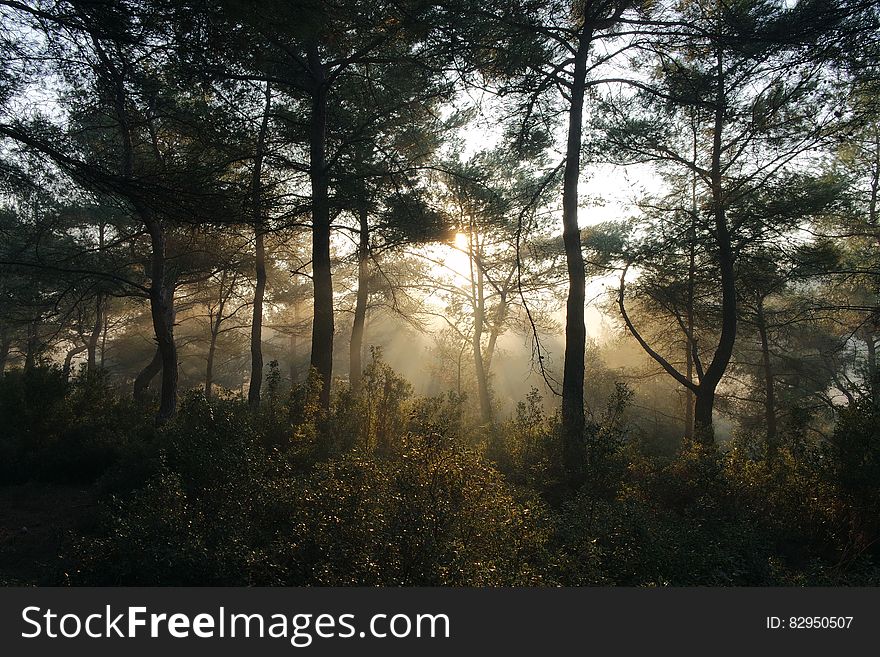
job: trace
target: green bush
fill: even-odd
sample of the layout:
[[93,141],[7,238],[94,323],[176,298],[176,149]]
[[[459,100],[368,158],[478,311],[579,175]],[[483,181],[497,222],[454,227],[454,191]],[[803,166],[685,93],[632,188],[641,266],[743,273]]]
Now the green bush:
[[479,455],[436,434],[427,437],[408,435],[397,455],[375,457],[356,453],[323,464],[302,484],[299,521],[303,541],[297,553],[302,564],[309,564],[305,577],[308,584],[335,585],[505,585],[541,583],[547,537],[541,504],[516,499],[499,474]]
[[72,383],[68,383],[59,368],[39,367],[25,373],[20,370],[6,372],[0,379],[0,454],[0,484],[28,481],[67,482],[92,482],[118,460],[132,442],[138,442],[151,430],[152,422],[131,401],[116,394],[103,374],[81,375]]

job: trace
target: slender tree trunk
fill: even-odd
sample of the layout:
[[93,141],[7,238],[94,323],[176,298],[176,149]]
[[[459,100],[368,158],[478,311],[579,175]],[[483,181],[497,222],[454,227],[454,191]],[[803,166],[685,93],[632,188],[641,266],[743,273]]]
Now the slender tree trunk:
[[213,378],[213,371],[216,346],[216,335],[212,330],[207,358],[205,379],[204,390],[205,398],[210,400],[212,396]]
[[99,366],[103,371],[105,366],[106,344],[107,336],[109,325],[109,314],[106,306],[105,305],[104,316],[104,320],[101,335],[100,359]]
[[98,293],[96,298],[95,321],[87,342],[87,372],[92,373],[97,369],[97,350],[99,341],[104,323],[103,319],[104,309],[103,311],[104,299],[102,293]]
[[873,403],[876,407],[880,407],[880,372],[878,372],[877,351],[874,332],[871,330],[867,330],[864,335],[867,351],[868,388],[871,399]]
[[251,373],[248,390],[248,403],[251,408],[259,407],[263,374],[262,339],[262,326],[263,306],[266,283],[266,274],[264,236],[262,229],[258,228],[255,232],[255,263],[256,281],[253,302],[253,309],[250,340],[251,358]]
[[585,298],[586,276],[578,219],[578,190],[587,58],[592,36],[591,30],[585,26],[580,33],[578,47],[574,63],[565,165],[563,181],[563,239],[566,258],[569,287],[566,307],[565,348],[562,393],[563,456],[566,469],[571,475],[579,472],[582,467],[585,422],[584,411],[584,377],[586,338],[585,319]]
[[211,322],[209,347],[207,358],[204,390],[206,399],[211,399],[212,395],[213,379],[213,373],[217,342],[222,322],[224,318],[223,316],[226,300],[226,294],[224,287],[226,282],[227,274],[225,268],[221,274],[220,287],[220,297],[215,317],[213,317]]
[[262,197],[262,172],[266,138],[271,107],[271,86],[267,83],[265,91],[265,107],[256,143],[251,193],[251,207],[255,230],[255,285],[251,331],[251,373],[248,392],[248,402],[251,409],[259,408],[263,373],[262,338],[263,307],[266,284],[265,238],[264,215]]
[[724,114],[726,99],[723,71],[723,57],[720,50],[717,54],[717,86],[711,168],[710,172],[715,234],[717,250],[717,262],[721,278],[722,298],[721,332],[715,354],[700,383],[695,405],[695,432],[697,439],[706,444],[714,444],[713,410],[716,390],[732,356],[737,327],[737,298],[733,247],[726,214],[726,201],[723,190],[721,161]]
[[294,301],[293,308],[293,325],[289,339],[289,374],[292,387],[299,380],[297,362],[298,350],[298,336],[297,334],[299,322],[299,304]]
[[[151,260],[149,268],[150,287],[149,292],[151,315],[162,372],[162,385],[160,395],[160,403],[155,422],[160,425],[172,418],[176,412],[178,388],[177,352],[174,336],[174,287],[166,272],[166,236],[161,222],[150,208],[137,196],[130,199],[149,234],[151,242]],[[127,178],[134,178],[134,143],[126,105],[127,99],[124,77],[102,53],[98,39],[92,36],[102,62],[106,67],[105,72],[114,86],[114,106],[122,140],[121,159],[121,174]],[[134,392],[138,393],[138,383],[136,379]],[[155,147],[155,134],[153,138]]]
[[474,328],[472,336],[472,348],[482,424],[490,425],[492,421],[492,411],[488,385],[488,379],[483,357],[482,336],[484,331],[485,317],[485,302],[483,272],[479,264],[475,265],[480,255],[479,239],[475,234],[475,226],[472,220],[468,234],[468,249],[471,289],[471,301],[474,313]]
[[0,374],[4,373],[12,343],[11,337],[4,330],[0,336]]
[[475,329],[472,344],[477,382],[479,400],[480,404],[481,420],[484,425],[488,425],[492,423],[493,416],[488,385],[488,379],[482,355],[482,329]]
[[767,328],[763,305],[763,300],[758,300],[756,319],[760,339],[765,390],[765,409],[766,437],[768,456],[774,455],[777,449],[777,425],[774,378],[770,354]]
[[316,370],[319,379],[319,401],[322,408],[328,411],[330,404],[334,327],[332,278],[330,252],[330,232],[329,184],[326,160],[327,82],[317,43],[313,42],[309,48],[308,60],[315,87],[312,92],[312,108],[310,132],[310,177],[312,197],[312,267],[314,298],[314,309],[310,365]]
[[367,304],[369,292],[369,273],[368,269],[369,259],[369,226],[367,209],[363,208],[360,212],[360,234],[358,252],[358,284],[350,347],[350,383],[353,391],[358,392],[361,386],[363,373],[362,358],[363,342]]
[[507,298],[507,291],[501,293],[491,328],[485,352],[484,364],[487,376],[491,373],[491,367],[498,338],[502,332],[502,328],[507,318],[508,305]]
[[[696,222],[698,210],[697,195],[697,175],[694,171],[691,180],[691,215],[688,233],[688,287],[687,291],[686,320],[687,332],[685,348],[686,352],[686,377],[689,382],[694,382],[694,352],[695,348],[694,337],[695,320],[694,315],[695,282],[696,272]],[[685,423],[684,432],[685,440],[689,443],[694,439],[694,393],[690,386],[685,386]],[[696,165],[698,157],[698,134],[695,122],[692,126],[693,132],[693,161]]]
[[87,349],[86,345],[80,345],[68,351],[65,356],[62,370],[62,374],[65,382],[69,380],[73,358]]
[[142,209],[141,213],[151,238],[152,254],[150,277],[151,281],[149,294],[152,320],[157,342],[157,346],[161,361],[162,381],[159,407],[156,417],[157,424],[164,424],[175,415],[177,406],[178,384],[177,351],[174,335],[174,284],[167,275],[165,250],[166,238],[161,224],[148,209]]
[[31,372],[36,367],[37,361],[37,353],[39,349],[39,337],[38,326],[40,321],[38,317],[28,323],[26,349],[23,369],[25,373]]
[[150,362],[139,372],[134,381],[133,386],[133,395],[134,399],[140,401],[144,399],[152,381],[162,368],[162,356],[158,348],[157,348]]
[[[97,352],[98,344],[104,324],[104,294],[98,291],[95,301],[95,321],[91,333],[87,342],[87,370],[89,374],[93,374],[96,370],[97,366]],[[105,244],[105,226],[102,222],[99,226],[99,251],[103,251]]]

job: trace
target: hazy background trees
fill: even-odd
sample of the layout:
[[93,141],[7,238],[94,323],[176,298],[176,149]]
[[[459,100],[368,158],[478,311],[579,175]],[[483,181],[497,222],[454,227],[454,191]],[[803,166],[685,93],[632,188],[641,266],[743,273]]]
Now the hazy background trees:
[[[809,523],[809,540],[848,560],[868,552],[876,535],[876,422],[880,403],[878,271],[880,180],[877,7],[865,1],[505,2],[168,2],[163,0],[0,2],[0,190],[0,356],[7,413],[24,404],[22,395],[46,395],[55,427],[23,410],[7,452],[25,473],[41,458],[70,448],[100,471],[149,451],[130,512],[148,527],[153,506],[190,494],[200,510],[180,506],[177,521],[201,523],[192,513],[236,513],[209,500],[239,471],[289,499],[311,500],[295,522],[314,522],[320,508],[358,495],[347,479],[372,471],[370,503],[422,486],[434,468],[491,490],[498,504],[516,498],[515,520],[505,520],[468,491],[457,508],[489,523],[515,522],[527,554],[497,553],[547,581],[599,581],[594,565],[613,581],[656,582],[647,558],[614,552],[651,505],[708,516],[689,539],[717,567],[706,541],[723,512],[741,519],[715,557],[726,559],[759,512],[757,489]],[[278,561],[278,571],[298,581],[328,582],[317,564],[308,575]],[[253,488],[235,488],[238,503],[275,508]],[[451,542],[467,540],[475,526],[439,522]],[[197,451],[231,469],[224,475],[199,471]],[[549,508],[546,524],[525,522],[531,499]],[[399,581],[460,581],[433,575],[422,580],[395,561]],[[400,529],[346,517],[367,535]],[[808,486],[820,488],[816,512],[801,495]],[[783,535],[778,514],[769,514],[767,536]],[[607,551],[599,557],[585,537],[602,535]],[[230,450],[255,459],[242,471]],[[754,501],[747,512],[732,508],[740,497]],[[309,488],[334,485],[338,498]],[[404,558],[417,571],[415,545]],[[202,540],[220,541],[205,524]],[[807,572],[789,553],[792,572]],[[574,535],[559,529],[577,518]]]

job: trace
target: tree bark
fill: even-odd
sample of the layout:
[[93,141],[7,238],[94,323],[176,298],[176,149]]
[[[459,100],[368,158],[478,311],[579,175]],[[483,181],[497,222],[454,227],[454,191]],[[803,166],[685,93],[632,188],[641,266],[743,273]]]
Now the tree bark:
[[224,318],[223,316],[226,300],[226,293],[224,289],[228,272],[224,269],[221,273],[220,286],[220,297],[215,317],[211,318],[210,339],[207,357],[204,392],[206,399],[211,399],[212,395],[214,362],[215,358],[217,341],[222,323]]
[[297,332],[299,329],[299,306],[298,302],[294,301],[293,306],[293,325],[289,339],[289,374],[292,387],[299,380],[297,363],[298,347],[298,337]]
[[151,360],[139,373],[136,377],[133,384],[133,395],[134,399],[140,401],[144,399],[152,381],[162,368],[162,357],[160,352],[157,347]]
[[62,370],[62,374],[65,382],[69,380],[72,364],[72,359],[77,355],[88,349],[85,345],[80,345],[68,351],[65,356]]
[[[694,376],[694,352],[696,347],[694,334],[695,324],[694,309],[696,266],[696,222],[699,209],[697,201],[697,176],[694,171],[691,180],[691,211],[690,224],[688,230],[688,286],[687,290],[686,319],[687,333],[685,346],[686,352],[686,377],[689,382],[693,382]],[[690,386],[685,386],[685,418],[684,437],[689,444],[694,439],[694,393]],[[696,165],[698,158],[698,136],[696,125],[692,123],[693,131],[693,161]]]
[[216,333],[212,331],[211,334],[209,348],[207,356],[204,390],[205,398],[210,400],[212,396],[213,378],[213,371],[216,348],[216,341],[217,337]]
[[875,407],[880,407],[880,373],[878,373],[877,352],[874,330],[867,329],[864,334],[867,350],[867,358],[868,390],[871,400]]
[[0,337],[0,374],[4,373],[12,343],[11,337],[4,331]]
[[726,214],[726,201],[723,188],[721,158],[726,96],[723,71],[723,57],[720,49],[717,54],[716,89],[711,170],[710,174],[717,258],[721,280],[722,304],[721,332],[715,353],[701,380],[696,396],[694,421],[696,438],[706,444],[714,444],[713,413],[716,389],[726,370],[732,356],[737,328],[737,298],[733,247]]
[[471,289],[471,300],[474,316],[474,328],[472,336],[472,350],[474,361],[481,420],[484,425],[490,425],[492,421],[492,414],[491,401],[489,393],[487,372],[483,358],[482,336],[484,331],[485,317],[485,302],[483,270],[477,261],[481,254],[475,225],[473,221],[468,232],[468,249]]
[[265,90],[265,105],[256,144],[251,189],[251,210],[254,223],[255,241],[255,285],[250,342],[251,356],[251,373],[248,391],[248,402],[251,409],[259,408],[263,373],[262,336],[263,308],[266,283],[265,238],[265,224],[262,194],[262,172],[271,103],[271,87],[267,82]]
[[39,337],[38,326],[40,322],[40,318],[36,318],[28,323],[27,332],[26,350],[25,355],[23,371],[26,373],[30,372],[36,367],[37,361],[37,353],[39,349]]
[[312,196],[312,268],[314,299],[314,309],[310,363],[319,377],[319,401],[322,408],[328,411],[330,404],[334,327],[332,278],[330,252],[330,232],[329,184],[326,160],[327,82],[317,43],[313,42],[309,48],[308,60],[314,83],[312,94],[312,108],[310,132],[310,177]]
[[104,299],[102,293],[98,293],[96,300],[95,321],[87,342],[86,348],[87,352],[87,371],[91,373],[95,372],[97,365],[97,350],[104,322],[103,317],[104,309],[103,311]]
[[502,329],[507,318],[508,305],[507,296],[508,293],[506,289],[501,292],[498,304],[490,331],[484,358],[485,369],[488,375],[492,372],[491,367],[494,356],[497,340],[502,331]]
[[150,289],[149,294],[152,318],[162,370],[160,402],[156,417],[156,423],[161,426],[176,415],[178,388],[177,350],[174,335],[174,285],[166,274],[166,258],[165,254],[166,238],[161,224],[148,209],[142,207],[141,214],[150,235],[152,248],[152,258],[150,274]]
[[248,391],[248,402],[251,409],[259,407],[263,374],[262,339],[262,326],[263,306],[266,283],[266,274],[264,236],[262,229],[257,228],[255,232],[255,271],[256,275],[250,340],[251,360],[251,373]]
[[360,390],[363,374],[362,356],[367,304],[369,293],[369,231],[368,212],[365,208],[360,211],[359,221],[360,225],[360,232],[358,252],[358,283],[356,301],[350,346],[350,360],[349,375],[352,391],[356,393]]
[[765,409],[766,439],[768,456],[772,456],[777,451],[777,425],[774,376],[770,355],[768,334],[762,299],[758,301],[756,316],[756,321],[760,339],[765,392]]
[[586,337],[585,320],[585,298],[586,276],[578,219],[578,190],[587,58],[592,36],[591,30],[585,25],[580,34],[574,63],[565,165],[563,181],[563,237],[569,285],[566,312],[564,369],[562,391],[563,460],[569,474],[579,471],[582,465],[585,422],[584,411],[584,376]]
[[105,305],[104,316],[104,320],[101,335],[101,343],[99,367],[103,370],[105,366],[106,346],[107,335],[109,327],[109,315],[107,307]]

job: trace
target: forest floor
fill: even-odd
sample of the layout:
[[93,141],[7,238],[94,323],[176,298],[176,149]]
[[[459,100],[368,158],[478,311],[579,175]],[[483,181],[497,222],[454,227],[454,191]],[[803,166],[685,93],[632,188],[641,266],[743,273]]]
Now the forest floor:
[[0,585],[20,585],[59,584],[64,578],[59,554],[67,536],[72,532],[79,532],[93,524],[97,509],[95,492],[87,486],[39,483],[29,483],[0,487]]

